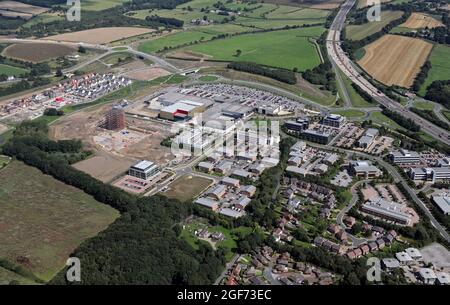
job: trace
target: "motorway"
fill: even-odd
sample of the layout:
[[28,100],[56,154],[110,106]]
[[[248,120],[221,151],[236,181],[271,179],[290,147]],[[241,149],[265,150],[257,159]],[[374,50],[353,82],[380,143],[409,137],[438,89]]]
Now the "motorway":
[[347,0],[341,7],[329,31],[327,39],[327,49],[329,57],[350,80],[356,84],[363,90],[369,94],[379,103],[385,107],[400,114],[405,117],[411,119],[420,126],[423,131],[435,138],[449,145],[450,145],[450,132],[439,127],[421,118],[421,117],[410,111],[399,103],[391,99],[383,93],[381,92],[364,77],[358,70],[355,64],[350,60],[341,47],[341,32],[344,28],[347,15],[355,4],[357,0]]

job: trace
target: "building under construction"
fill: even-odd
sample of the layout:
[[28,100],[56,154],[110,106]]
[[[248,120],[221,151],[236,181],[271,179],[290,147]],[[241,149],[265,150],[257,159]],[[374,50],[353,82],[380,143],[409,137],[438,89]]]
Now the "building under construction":
[[121,130],[125,128],[126,127],[125,118],[125,114],[124,110],[120,107],[113,107],[111,110],[106,113],[102,127],[108,130]]

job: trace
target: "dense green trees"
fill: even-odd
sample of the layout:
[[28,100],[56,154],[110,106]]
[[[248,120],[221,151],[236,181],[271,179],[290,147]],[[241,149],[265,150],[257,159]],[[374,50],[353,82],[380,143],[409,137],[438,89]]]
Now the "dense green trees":
[[296,77],[294,72],[286,70],[267,67],[256,63],[248,62],[233,62],[228,64],[227,68],[236,70],[264,76],[286,83],[290,84],[294,84],[297,82]]
[[432,110],[420,109],[412,107],[410,110],[420,116],[438,126],[444,129],[449,130],[450,130],[450,125],[447,123],[441,120],[437,116]]
[[413,132],[419,132],[420,130],[420,126],[414,122],[414,120],[407,118],[406,118],[399,114],[393,111],[386,108],[383,108],[382,113],[383,114],[391,119],[404,128]]
[[450,107],[450,80],[438,80],[440,81],[435,81],[431,84],[428,86],[427,91],[425,98],[429,100],[434,101],[443,105],[446,107]]

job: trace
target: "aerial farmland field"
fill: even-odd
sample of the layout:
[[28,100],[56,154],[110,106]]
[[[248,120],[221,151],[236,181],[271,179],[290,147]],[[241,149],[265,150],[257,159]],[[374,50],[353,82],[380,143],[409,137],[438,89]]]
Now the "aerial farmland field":
[[403,11],[387,11],[383,10],[381,14],[381,22],[369,22],[365,24],[359,25],[348,25],[345,30],[346,30],[346,37],[351,40],[360,40],[375,33],[380,31],[381,29],[394,20],[399,19],[403,15]]
[[427,28],[433,28],[443,26],[442,22],[428,15],[419,13],[413,13],[408,19],[405,23],[401,24],[400,27],[404,27],[412,29]]
[[387,85],[396,85],[404,87],[410,87],[423,64],[425,63],[432,49],[432,44],[420,39],[405,37],[397,35],[386,35],[365,47],[366,52],[364,56],[358,63],[362,68],[377,80]]
[[16,77],[26,73],[29,72],[28,70],[20,68],[7,65],[3,64],[0,64],[0,75],[4,74],[8,76],[16,76]]
[[51,177],[43,174],[38,170],[15,160],[0,172],[0,222],[2,226],[0,237],[2,244],[0,248],[0,256],[24,267],[43,280],[49,280],[64,266],[66,260],[70,254],[80,243],[102,231],[120,215],[117,211],[96,201],[82,191],[58,181]]
[[51,43],[44,43],[41,42],[37,43],[31,43],[15,44],[11,45],[4,49],[3,54],[4,56],[21,60],[25,61],[36,62],[42,62],[47,60],[64,56],[74,53],[76,49],[68,46]]
[[[224,39],[217,40],[192,46],[185,49],[196,53],[205,54],[214,60],[229,61],[250,61],[270,66],[290,69],[297,68],[302,71],[316,66],[320,63],[320,59],[314,44],[307,39],[310,37],[319,37],[325,29],[321,27],[310,27],[310,28],[287,30],[263,33],[247,34]],[[236,57],[236,50],[241,50],[241,54]],[[279,60],[281,55],[283,58],[282,62]]]
[[428,71],[428,75],[426,79],[419,92],[421,95],[425,95],[427,87],[434,81],[439,80],[445,80],[450,79],[450,47],[444,45],[436,44],[433,49],[429,58],[432,68]]
[[97,28],[88,30],[69,33],[51,36],[44,38],[47,40],[61,41],[72,42],[82,42],[96,44],[102,44],[134,36],[142,35],[143,34],[153,32],[154,30],[149,28],[133,27],[108,27],[106,28]]

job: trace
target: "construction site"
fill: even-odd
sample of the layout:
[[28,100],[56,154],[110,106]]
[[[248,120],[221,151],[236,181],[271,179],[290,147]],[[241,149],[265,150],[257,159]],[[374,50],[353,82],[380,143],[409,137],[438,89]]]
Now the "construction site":
[[106,105],[83,110],[63,118],[50,127],[50,135],[54,140],[73,139],[80,139],[86,148],[94,152],[94,156],[74,165],[78,169],[83,171],[104,182],[111,182],[124,174],[132,164],[139,160],[149,159],[161,166],[168,166],[175,158],[171,153],[170,148],[160,145],[163,140],[171,136],[170,129],[166,124],[157,122],[127,117],[120,105]]

